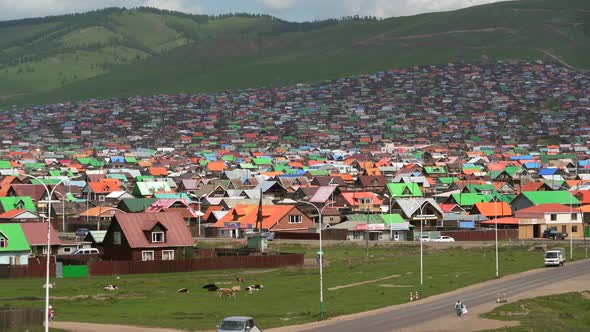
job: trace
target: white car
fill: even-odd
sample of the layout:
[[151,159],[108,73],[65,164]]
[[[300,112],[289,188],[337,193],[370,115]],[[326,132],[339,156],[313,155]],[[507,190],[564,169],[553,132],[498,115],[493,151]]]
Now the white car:
[[453,238],[449,236],[440,236],[430,240],[433,242],[455,242],[454,238]]
[[263,332],[259,327],[257,327],[252,317],[238,316],[234,316],[230,317],[225,317],[218,328],[217,332],[234,332],[238,331],[245,332]]
[[418,241],[426,242],[430,242],[431,240],[430,236],[428,235],[422,235],[417,238]]

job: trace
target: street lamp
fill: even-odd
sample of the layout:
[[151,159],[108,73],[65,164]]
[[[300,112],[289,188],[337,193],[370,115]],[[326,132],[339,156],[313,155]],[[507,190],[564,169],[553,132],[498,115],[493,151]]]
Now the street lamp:
[[496,271],[496,278],[499,278],[499,259],[498,240],[498,230],[497,217],[498,219],[497,210],[497,205],[498,201],[497,196],[493,196],[489,194],[482,194],[485,196],[489,197],[494,201],[495,229],[495,259],[496,267],[495,265]]
[[[573,200],[574,196],[570,192],[570,205],[569,203],[570,211],[569,217],[570,219],[570,229],[569,233],[570,241],[570,260],[574,261],[573,260],[573,220],[572,215],[573,217]],[[563,186],[559,186],[560,189],[564,189],[569,192],[569,189]]]
[[198,210],[197,214],[198,220],[198,237],[202,236],[201,235],[201,218],[204,214],[201,211],[201,200],[207,196],[207,194],[202,194],[204,195],[199,196],[192,194],[191,193],[191,197],[193,197],[197,199],[198,203]]
[[333,201],[326,203],[321,209],[311,202],[297,200],[298,203],[303,203],[309,205],[313,207],[317,210],[319,219],[319,253],[318,251],[319,258],[319,262],[320,284],[320,320],[323,319],[323,314],[324,310],[323,303],[323,261],[322,238],[322,228],[323,222],[322,217],[322,213],[325,208],[334,204]]
[[[384,198],[385,197],[389,199],[389,207],[388,214],[392,215],[392,210],[393,196],[395,196],[396,195],[389,196],[388,194],[384,194]],[[392,223],[390,223],[390,241],[393,237],[393,230]]]
[[37,180],[44,188],[48,196],[47,203],[48,201],[47,232],[47,244],[46,267],[46,279],[45,288],[46,292],[45,297],[45,332],[49,332],[49,293],[50,263],[51,245],[50,241],[51,225],[51,206],[53,194],[58,186],[64,182],[75,178],[79,176],[72,177],[68,177],[63,179],[59,182],[50,190],[44,182],[39,178],[33,175],[23,174],[25,176]]
[[[424,242],[422,238],[423,231],[423,227],[424,219],[427,217],[433,217],[433,215],[424,215],[424,211],[423,211],[426,206],[426,201],[422,201],[422,205],[420,203],[418,208],[420,212],[420,215],[416,216],[416,217],[420,219],[420,236],[419,241],[420,239],[420,298],[423,298],[423,279],[424,281],[423,274],[423,242]],[[414,203],[416,203],[415,200]]]

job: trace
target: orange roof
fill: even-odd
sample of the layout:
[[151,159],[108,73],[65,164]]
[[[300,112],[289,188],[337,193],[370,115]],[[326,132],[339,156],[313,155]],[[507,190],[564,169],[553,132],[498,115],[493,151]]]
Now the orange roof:
[[106,218],[114,216],[115,212],[124,213],[126,213],[125,212],[121,210],[114,207],[104,206],[99,206],[97,207],[93,207],[81,213],[80,212],[80,216],[98,217],[100,215],[101,218]]
[[377,168],[367,168],[366,171],[367,175],[372,176],[377,176],[382,175],[381,171]]
[[[240,228],[250,228],[247,226],[251,224],[251,228],[254,228],[256,223],[258,211],[258,205],[236,205],[233,209],[229,210],[227,214],[214,224],[213,227],[224,227],[226,222],[240,222]],[[280,219],[297,206],[294,205],[262,205],[262,212],[263,219],[261,228],[270,229],[275,226],[279,219]],[[237,219],[233,217],[237,215]]]
[[474,209],[476,208],[481,214],[487,217],[504,216],[512,216],[512,211],[510,205],[505,202],[483,202],[474,204]]
[[141,167],[151,167],[152,165],[153,164],[149,161],[138,161],[137,164]]
[[355,206],[359,205],[359,199],[364,198],[372,198],[372,204],[374,205],[378,205],[382,204],[382,200],[377,197],[375,193],[371,192],[359,191],[361,192],[345,192],[341,193],[341,194],[350,206]]
[[297,168],[301,169],[305,166],[300,162],[289,162],[288,165],[289,166],[292,168]]
[[510,217],[504,217],[506,218],[501,218],[490,220],[484,221],[479,224],[491,225],[498,224],[508,225],[512,224],[513,225],[517,225],[519,224],[519,220],[518,218]]
[[166,167],[149,167],[148,171],[150,175],[155,176],[166,176],[168,175],[168,171]]
[[88,184],[94,193],[100,193],[98,194],[104,193],[108,193],[121,190],[120,185],[114,184],[115,183],[103,182],[89,182]]
[[224,161],[209,161],[211,162],[207,163],[207,169],[210,171],[223,171],[226,169],[226,165]]

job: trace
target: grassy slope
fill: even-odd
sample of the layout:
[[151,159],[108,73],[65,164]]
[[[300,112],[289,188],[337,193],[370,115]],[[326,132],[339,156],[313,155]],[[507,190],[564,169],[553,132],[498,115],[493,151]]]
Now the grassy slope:
[[[297,324],[317,320],[319,313],[319,281],[317,268],[300,270],[284,269],[252,274],[244,274],[239,271],[210,271],[206,272],[144,275],[123,275],[119,280],[108,277],[99,277],[58,280],[56,289],[52,290],[51,295],[64,298],[52,300],[59,320],[159,326],[187,329],[212,329],[225,316],[239,314],[255,316],[264,328],[276,326]],[[323,248],[329,264],[324,271],[324,299],[327,316],[337,316],[407,302],[409,292],[418,290],[419,276],[419,246],[402,246],[370,247],[370,260],[365,259],[365,248],[356,244],[345,246],[336,246]],[[435,250],[426,246],[424,260],[424,293],[429,296],[494,278],[494,259],[493,248],[463,250],[459,249]],[[43,301],[17,300],[7,300],[12,297],[43,297],[42,279],[12,279],[0,283],[3,305],[26,306],[41,306]],[[529,251],[525,248],[513,247],[500,251],[500,264],[502,275],[509,274],[542,267],[542,254]],[[236,276],[244,276],[247,283],[263,283],[264,289],[253,294],[241,293],[236,300],[218,300],[215,295],[200,288],[204,284],[214,282],[226,286],[234,286]],[[103,294],[102,285],[113,283],[120,285],[120,291],[108,294],[107,299],[99,300],[72,297],[79,295],[92,295]],[[328,288],[385,277],[391,275],[400,276],[370,284],[333,290]],[[314,257],[318,249],[299,246],[280,247],[281,251],[304,252],[308,258]],[[176,290],[184,286],[190,289],[189,294],[176,294]]]
[[590,317],[587,312],[590,312],[590,293],[586,292],[584,293],[569,293],[522,300],[514,303],[505,304],[495,309],[492,312],[482,315],[487,318],[500,320],[519,321],[520,326],[499,329],[494,331],[516,332],[533,331],[553,331],[551,332],[566,331],[570,332],[579,331],[590,331]]
[[[590,2],[582,0],[527,0],[516,2],[504,2],[455,11],[389,19],[381,21],[347,21],[311,31],[280,33],[276,29],[288,24],[263,17],[231,17],[199,24],[189,16],[141,11],[119,11],[103,14],[89,23],[71,22],[65,19],[34,25],[28,28],[46,32],[34,44],[45,43],[50,57],[36,62],[27,62],[0,69],[0,96],[27,93],[25,97],[10,99],[3,104],[30,102],[46,102],[139,94],[170,93],[185,91],[209,92],[232,88],[288,84],[293,82],[321,80],[397,67],[462,60],[480,61],[484,54],[491,58],[550,59],[539,50],[550,51],[574,66],[590,68],[590,58],[586,56],[590,48]],[[37,50],[30,44],[15,46],[14,36],[0,37],[0,44],[8,46],[0,55],[22,56]],[[106,41],[115,41],[114,46],[98,47]],[[6,31],[15,27],[0,27],[0,36]],[[22,36],[36,35],[26,29]]]

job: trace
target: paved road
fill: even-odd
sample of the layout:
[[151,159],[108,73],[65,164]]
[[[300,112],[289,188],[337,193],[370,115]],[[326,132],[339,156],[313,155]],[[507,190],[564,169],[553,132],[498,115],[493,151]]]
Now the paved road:
[[476,285],[470,286],[456,291],[427,298],[419,301],[397,306],[384,310],[372,315],[366,315],[356,319],[328,322],[319,327],[297,329],[301,331],[343,332],[356,332],[361,331],[382,332],[400,330],[411,330],[411,327],[427,321],[437,319],[441,317],[454,315],[453,310],[453,304],[459,299],[471,307],[487,304],[495,303],[497,293],[507,293],[509,298],[536,288],[539,288],[577,277],[590,274],[590,259],[573,263],[566,263],[565,267],[546,268],[506,277]]

